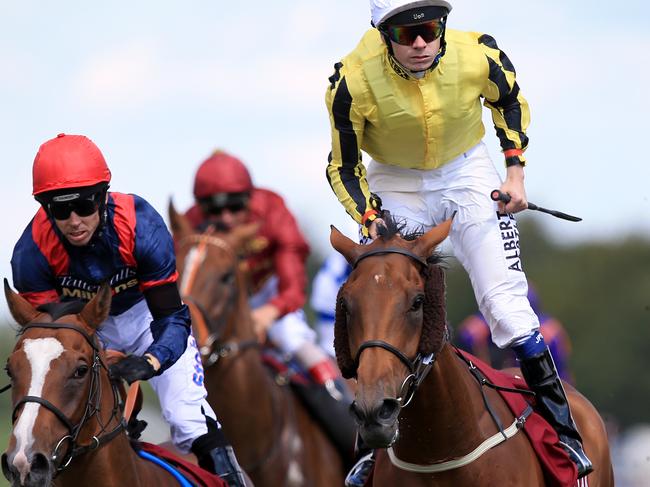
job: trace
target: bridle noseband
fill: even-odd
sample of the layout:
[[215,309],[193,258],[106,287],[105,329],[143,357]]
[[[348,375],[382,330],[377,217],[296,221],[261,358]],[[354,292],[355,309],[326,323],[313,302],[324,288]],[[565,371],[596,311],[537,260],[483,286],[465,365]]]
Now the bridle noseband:
[[[400,408],[406,407],[411,401],[416,391],[433,366],[440,350],[426,355],[418,353],[414,359],[410,359],[401,351],[394,346],[382,340],[368,340],[360,345],[355,356],[353,366],[354,376],[356,377],[362,352],[367,349],[372,348],[380,348],[389,352],[398,358],[407,368],[409,372],[402,384],[399,395],[397,399],[400,404]],[[390,247],[388,248],[372,249],[358,256],[352,265],[353,270],[363,260],[369,257],[388,254],[399,254],[405,256],[426,269],[428,265],[427,261],[406,249],[398,247]],[[445,328],[445,337],[442,344],[449,340],[448,330],[449,329]]]
[[[68,430],[68,434],[62,437],[57,443],[50,459],[56,467],[57,474],[69,465],[72,459],[85,453],[96,449],[115,438],[125,427],[124,420],[120,420],[114,429],[104,434],[106,427],[97,416],[97,420],[101,427],[99,434],[93,436],[92,444],[80,446],[76,443],[83,427],[90,418],[97,415],[101,410],[101,391],[99,374],[102,367],[108,374],[108,368],[101,358],[100,349],[95,340],[84,330],[73,325],[57,323],[31,323],[22,327],[21,334],[31,328],[48,329],[69,329],[81,334],[93,350],[93,362],[91,368],[91,374],[89,392],[82,418],[76,425],[58,408],[49,401],[41,397],[27,395],[18,400],[12,411],[12,425],[16,421],[19,408],[27,403],[37,403],[54,414],[57,418]],[[111,416],[107,425],[115,418],[119,417],[120,406],[116,384],[111,383],[114,399],[114,404]],[[60,456],[58,450],[65,441],[71,442],[64,454]]]

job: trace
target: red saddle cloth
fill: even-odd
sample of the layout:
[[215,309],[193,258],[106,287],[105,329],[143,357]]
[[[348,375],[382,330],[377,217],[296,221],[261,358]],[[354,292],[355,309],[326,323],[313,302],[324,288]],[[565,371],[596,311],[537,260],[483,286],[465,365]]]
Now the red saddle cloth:
[[228,487],[226,483],[218,476],[204,470],[197,465],[193,464],[182,459],[173,454],[169,451],[159,446],[145,442],[138,442],[142,450],[163,460],[173,466],[191,482],[200,487]]
[[[540,416],[536,411],[527,418],[524,426],[524,430],[531,444],[537,455],[544,474],[547,487],[573,487],[577,485],[577,467],[570,459],[568,455],[558,444],[559,439],[557,434],[545,419]],[[492,368],[477,358],[466,352],[459,350],[457,351],[477,367],[489,381],[496,385],[510,388],[514,387],[518,388],[529,389],[523,378],[518,378],[496,370]],[[523,394],[504,391],[498,391],[514,415],[519,417],[531,403],[527,401],[533,398]]]

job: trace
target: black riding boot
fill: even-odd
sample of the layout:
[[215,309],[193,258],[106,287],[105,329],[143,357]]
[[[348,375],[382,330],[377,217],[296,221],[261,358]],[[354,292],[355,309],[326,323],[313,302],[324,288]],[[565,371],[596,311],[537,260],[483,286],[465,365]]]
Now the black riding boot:
[[208,417],[208,432],[195,440],[192,445],[191,450],[195,455],[201,468],[217,475],[226,482],[229,487],[246,487],[246,482],[241,468],[239,465],[232,447],[228,444],[222,431],[214,421],[210,421]]
[[562,446],[576,465],[578,470],[578,479],[594,471],[591,462],[583,450],[581,437],[577,430],[575,423],[571,415],[566,395],[548,347],[543,353],[520,361],[521,370],[528,385],[536,394],[536,410],[548,421],[558,434]]
[[359,459],[352,468],[345,479],[345,487],[364,487],[369,478],[371,473],[374,468],[375,460],[375,451],[366,447],[361,438],[357,433],[356,446],[356,455]]

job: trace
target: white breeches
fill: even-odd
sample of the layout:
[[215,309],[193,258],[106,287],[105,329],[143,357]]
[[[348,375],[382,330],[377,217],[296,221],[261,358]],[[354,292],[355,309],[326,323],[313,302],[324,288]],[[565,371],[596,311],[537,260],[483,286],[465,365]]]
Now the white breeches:
[[408,229],[426,231],[456,214],[448,237],[454,253],[469,275],[479,309],[488,321],[495,345],[503,348],[528,336],[539,327],[539,322],[527,299],[527,281],[521,263],[517,225],[513,215],[499,214],[497,204],[490,199],[491,191],[500,187],[501,179],[488,155],[483,141],[454,160],[435,170],[413,170],[371,161],[368,170],[369,189],[382,198],[382,208],[390,211],[393,216],[406,219]]

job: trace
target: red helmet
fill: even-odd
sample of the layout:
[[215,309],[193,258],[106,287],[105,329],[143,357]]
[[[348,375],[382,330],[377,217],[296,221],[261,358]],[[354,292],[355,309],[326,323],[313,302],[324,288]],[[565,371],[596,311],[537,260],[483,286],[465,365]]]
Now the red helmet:
[[102,183],[109,183],[111,179],[111,173],[99,148],[87,137],[80,135],[73,135],[59,134],[58,136],[42,144],[34,160],[33,169],[33,195],[62,189],[92,186]]
[[201,164],[196,173],[194,184],[194,195],[196,199],[205,198],[218,193],[237,193],[250,192],[253,188],[252,180],[247,169],[241,160],[221,150],[217,150],[207,159]]

